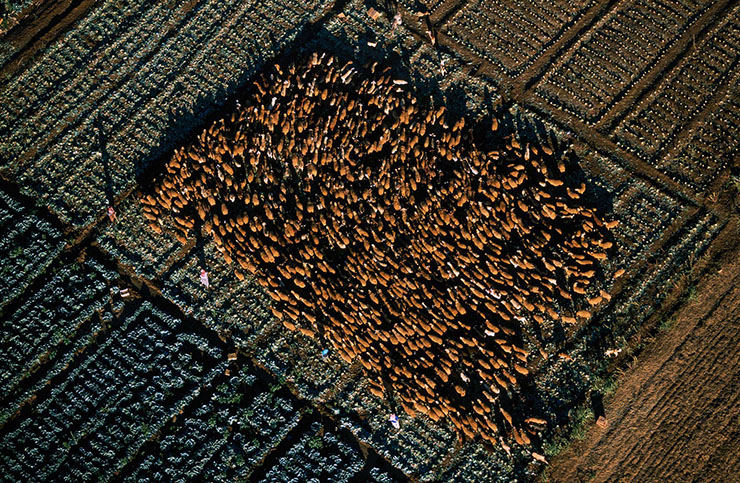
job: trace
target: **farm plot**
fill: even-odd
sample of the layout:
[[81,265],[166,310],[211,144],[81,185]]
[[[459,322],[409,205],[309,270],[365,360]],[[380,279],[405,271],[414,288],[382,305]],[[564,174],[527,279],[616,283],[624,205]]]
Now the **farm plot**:
[[[435,472],[444,462],[447,457],[455,452],[455,444],[458,439],[454,427],[444,422],[434,422],[430,419],[421,415],[411,418],[402,411],[395,409],[387,398],[381,399],[370,393],[367,379],[358,375],[341,389],[325,406],[334,413],[338,427],[350,430],[359,441],[372,447],[381,456],[405,474],[422,481],[433,480]],[[388,421],[389,415],[394,413],[398,415],[401,430],[394,429]],[[472,443],[481,446],[480,442]]]
[[345,483],[353,480],[363,468],[363,456],[356,442],[350,442],[343,440],[341,436],[324,428],[321,422],[316,421],[312,423],[309,429],[301,434],[276,464],[266,470],[264,477],[258,481],[265,482],[318,481],[328,481],[340,483]]
[[109,479],[130,459],[143,444],[197,395],[205,382],[224,370],[227,364],[225,351],[217,338],[202,331],[195,332],[181,321],[156,309],[147,302],[123,312],[128,312],[112,324],[104,339],[86,351],[83,358],[63,372],[53,385],[42,389],[33,403],[32,410],[26,412],[3,427],[0,445],[2,474],[17,480],[45,479],[50,477],[76,479]]
[[[308,400],[320,402],[337,390],[337,386],[342,376],[347,375],[350,368],[334,351],[328,348],[324,349],[317,340],[286,329],[279,323],[265,338],[260,341],[255,357],[257,361],[279,379],[289,382],[300,397]],[[328,351],[324,356],[323,350]]]
[[[220,331],[228,331],[240,345],[246,345],[273,323],[262,288],[253,283],[240,282],[234,275],[234,267],[226,262],[217,251],[213,242],[193,240],[184,245],[176,239],[174,226],[166,220],[162,220],[162,233],[154,233],[142,215],[140,199],[131,196],[119,206],[118,222],[101,227],[97,237],[98,245],[137,275],[146,278],[161,287],[162,293],[188,315],[192,315],[209,326]],[[200,269],[207,269],[211,288],[206,289],[199,279]]]
[[721,90],[735,74],[740,54],[740,6],[724,16],[719,25],[701,45],[692,48],[691,52],[682,59],[680,64],[668,78],[619,123],[614,132],[620,146],[636,154],[645,161],[651,161],[663,148],[674,140],[676,136],[687,123],[704,109],[717,90]]
[[[616,262],[605,269],[612,274],[623,264],[635,268],[652,246],[661,239],[666,231],[674,225],[683,223],[689,206],[684,202],[635,177],[614,162],[583,154],[583,167],[588,183],[598,188],[597,196],[611,201],[610,211],[623,222],[617,231],[619,241]],[[404,437],[425,449],[418,452],[398,452],[396,447],[388,443],[390,427],[386,419],[392,409],[377,399],[374,404],[364,403],[353,406],[345,391],[331,401],[342,414],[346,414],[345,424],[363,441],[376,447],[381,454],[410,474],[431,476],[451,452],[446,452],[438,457],[432,448],[440,442],[431,437],[425,445],[429,432],[437,434],[439,438],[454,440],[454,434],[444,430],[423,418],[405,420],[403,415]],[[541,384],[544,390],[551,391],[564,377],[573,378],[572,390],[567,394],[561,394],[549,402],[553,421],[559,419],[557,412],[580,399],[588,387],[587,381],[595,370],[583,361],[564,371],[562,362],[555,359],[547,363],[547,380]],[[295,340],[282,339],[280,335],[275,346],[257,356],[258,360],[277,375],[293,382],[305,375],[316,378],[314,371],[305,372],[297,367],[292,371],[291,363],[300,366],[307,360],[318,360],[315,348],[309,357],[291,357],[287,355],[297,344]],[[195,293],[207,293],[197,280],[199,256],[196,249],[188,255],[187,260],[174,265],[170,274],[185,273],[178,283],[187,280]],[[329,387],[319,379],[307,383],[308,392],[301,393],[312,397]],[[526,120],[528,113],[516,117],[513,124],[524,130],[528,124],[537,122]],[[360,378],[346,385],[346,391],[366,391]],[[358,413],[375,420],[375,427],[364,424]],[[218,265],[218,254],[213,251],[208,265]],[[194,298],[187,305],[196,308],[204,302]],[[467,472],[485,471],[479,467],[469,463]],[[229,273],[226,265],[218,267],[217,273]],[[270,334],[264,343],[269,343],[277,332]],[[438,446],[447,450],[452,449],[448,443]],[[658,214],[661,222],[655,225],[654,218]],[[705,243],[709,241],[713,232],[709,230]],[[703,242],[696,245],[698,251],[704,246]],[[423,458],[430,455],[432,463]],[[495,456],[492,465],[497,464]],[[319,388],[318,392],[311,387]]]
[[704,192],[728,165],[738,157],[738,149],[740,145],[740,72],[730,80],[730,88],[716,106],[712,106],[698,127],[690,132],[667,151],[656,166],[675,180],[700,192]]
[[298,423],[303,415],[298,409],[299,403],[286,391],[276,384],[268,385],[251,372],[248,364],[238,369],[232,364],[226,373],[213,378],[195,399],[179,414],[166,423],[156,438],[145,444],[140,452],[121,473],[123,481],[139,481],[146,479],[157,481],[176,481],[194,479],[204,479],[210,481],[235,481],[249,477],[261,463],[266,455],[273,450]]
[[4,364],[0,376],[0,394],[2,398],[2,415],[0,425],[4,425],[23,402],[29,400],[38,389],[48,382],[73,359],[76,353],[88,345],[93,337],[102,329],[105,318],[99,313],[110,300],[110,285],[116,275],[90,259],[82,264],[73,263],[55,268],[53,277],[12,312],[3,317],[0,332],[1,336],[0,349],[4,355]]
[[[211,328],[228,331],[239,345],[244,345],[253,340],[274,323],[273,317],[269,310],[269,302],[262,288],[252,279],[242,282],[234,274],[234,267],[227,263],[217,250],[212,240],[197,246],[168,270],[163,276],[162,293],[176,304],[187,314],[197,318]],[[206,288],[199,279],[200,269],[207,269],[210,287]]]
[[0,106],[0,134],[5,139],[0,152],[0,163],[5,177],[17,180],[26,194],[37,196],[66,222],[79,226],[87,225],[118,195],[134,185],[135,179],[150,162],[174,146],[214,108],[220,105],[271,55],[295,37],[305,23],[320,14],[325,4],[319,1],[301,5],[234,0],[226,2],[213,0],[171,8],[167,3],[105,1],[99,4],[27,69],[10,79],[0,93],[8,102]]
[[658,0],[650,3],[623,1],[589,32],[577,41],[574,47],[562,56],[535,88],[536,94],[553,107],[564,110],[590,126],[599,122],[610,109],[631,89],[639,82],[647,79],[664,68],[671,59],[669,51],[681,41],[681,33],[692,29],[708,10],[720,8],[717,4],[688,0]]
[[193,247],[185,247],[177,241],[174,235],[174,228],[165,224],[163,232],[159,234],[155,233],[149,228],[142,215],[140,202],[134,196],[130,196],[116,206],[117,222],[104,224],[98,228],[97,242],[100,247],[137,275],[152,280],[158,280],[168,268],[182,256],[182,252]]
[[416,92],[432,97],[436,102],[445,104],[447,108],[459,114],[466,112],[480,114],[483,107],[488,116],[501,107],[501,97],[496,86],[484,78],[471,76],[469,63],[453,51],[439,49],[420,39],[409,29],[416,27],[423,31],[422,25],[401,25],[393,30],[392,21],[385,13],[376,20],[369,17],[367,4],[360,0],[351,0],[342,12],[342,16],[336,16],[329,20],[314,38],[308,40],[302,51],[326,51],[342,59],[351,60],[359,65],[364,65],[379,61],[392,66],[404,75]]
[[0,309],[20,295],[29,284],[55,260],[62,250],[65,244],[62,234],[47,221],[39,217],[5,192],[0,189],[0,230],[3,235],[0,241],[0,258],[3,262],[0,268]]
[[446,22],[442,29],[446,35],[480,57],[492,63],[501,73],[512,78],[517,76],[534,63],[545,50],[560,39],[566,31],[598,4],[595,0],[559,1],[549,1],[497,0],[493,1],[477,0],[468,3]]

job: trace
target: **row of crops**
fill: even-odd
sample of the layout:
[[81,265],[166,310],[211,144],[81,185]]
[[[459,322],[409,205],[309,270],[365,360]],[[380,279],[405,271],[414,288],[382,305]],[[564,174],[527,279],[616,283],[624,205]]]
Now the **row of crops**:
[[15,178],[27,194],[37,196],[66,222],[84,226],[105,208],[110,198],[133,186],[136,177],[154,159],[168,151],[196,126],[209,111],[223,104],[228,96],[260,67],[264,61],[297,35],[303,25],[321,12],[324,3],[259,2],[240,0],[182,3],[173,8],[169,3],[109,0],[98,4],[68,32],[48,47],[30,67],[5,82],[0,94],[6,101],[0,108],[0,135],[4,140],[0,154],[0,166],[6,176]]
[[[414,86],[414,91],[424,96],[429,96],[456,112],[479,112],[484,105],[490,114],[501,105],[501,95],[492,84],[483,78],[470,76],[470,65],[453,52],[434,47],[412,34],[410,28],[392,28],[392,20],[386,13],[374,20],[368,14],[368,6],[361,0],[350,0],[343,12],[343,16],[330,19],[320,31],[305,44],[305,52],[326,51],[342,59],[351,60],[358,65],[370,65],[376,61],[391,65]],[[416,17],[409,27],[423,33],[426,24]]]
[[687,133],[686,137],[658,163],[658,167],[674,179],[701,192],[705,191],[717,177],[717,176],[733,159],[737,159],[740,151],[740,134],[737,129],[740,124],[740,72],[736,72],[730,81],[731,87],[695,131]]
[[582,17],[597,2],[593,0],[565,1],[550,2],[544,1],[533,2],[519,0],[514,2],[478,0],[467,4],[444,25],[444,33],[459,43],[495,65],[507,75],[513,77],[520,74],[550,45],[558,40],[568,28]]
[[[206,478],[210,481],[234,481],[258,472],[269,481],[289,480],[288,476],[299,460],[305,476],[344,481],[363,470],[369,481],[398,481],[381,467],[369,467],[352,436],[327,433],[307,423],[299,424],[312,410],[289,392],[283,382],[306,389],[299,393],[308,397],[315,396],[318,376],[326,376],[326,367],[343,368],[336,356],[320,357],[318,346],[300,348],[294,359],[281,358],[281,350],[292,349],[282,330],[269,332],[264,353],[259,353],[260,363],[273,369],[276,378],[258,369],[247,358],[229,362],[229,347],[210,331],[122,292],[120,274],[92,256],[83,261],[55,263],[48,274],[33,283],[38,286],[22,303],[12,304],[2,323],[2,348],[9,361],[1,374],[3,415],[0,424],[0,472],[14,480],[51,479],[66,480],[111,479],[133,481],[177,481]],[[264,302],[251,300],[248,305],[237,305],[239,287],[224,265],[223,276],[213,273],[214,292],[206,293],[195,277],[188,279],[189,261],[201,258],[195,249],[165,273],[171,293],[192,294],[193,298],[172,297],[186,306],[200,308],[195,313],[222,322],[230,300],[247,321],[251,310],[265,307]],[[207,247],[209,270],[220,259]],[[306,465],[302,458],[311,458],[317,447],[322,459]],[[278,448],[286,455],[273,461],[264,459]],[[211,307],[205,294],[221,303]],[[233,342],[248,344],[247,335]]]
[[212,481],[232,481],[246,478],[298,423],[302,416],[295,399],[277,384],[269,385],[255,375],[247,364],[240,369],[230,366],[229,375],[222,374],[213,378],[199,396],[184,409],[184,413],[173,418],[165,424],[156,440],[147,443],[124,471],[126,481],[181,481],[197,479]]
[[55,378],[53,384],[40,390],[32,403],[32,411],[26,411],[5,425],[0,446],[2,474],[17,481],[54,478],[72,480],[109,478],[129,460],[147,440],[196,396],[205,382],[224,370],[227,362],[225,353],[217,342],[192,333],[183,321],[162,312],[146,301],[124,310],[123,314],[109,322],[104,339],[82,351],[82,356]]
[[687,31],[713,4],[694,0],[659,0],[646,5],[623,1],[578,42],[574,48],[566,54],[565,60],[557,65],[536,88],[536,92],[551,104],[574,115],[586,123],[593,124],[600,120],[626,90],[635,85],[663,56],[669,48],[679,40],[678,33]]
[[[420,416],[411,418],[401,411],[395,411],[388,400],[382,400],[369,392],[367,380],[360,375],[344,386],[327,405],[335,414],[339,426],[352,432],[358,440],[370,446],[394,466],[405,473],[423,481],[429,481],[447,456],[454,453],[457,437],[453,427],[447,422],[434,423],[430,419]],[[389,415],[395,412],[398,416],[401,429],[396,431],[388,422]]]
[[[163,274],[163,294],[178,305],[184,311],[212,327],[219,327],[230,332],[233,337],[242,345],[251,341],[274,323],[266,297],[258,285],[252,281],[240,283],[234,274],[233,270],[216,250],[212,241],[204,245],[198,245]],[[201,269],[208,269],[210,288],[206,290],[198,277]]]
[[3,235],[0,241],[0,257],[3,261],[0,267],[0,309],[21,294],[34,278],[46,269],[61,252],[65,244],[61,233],[46,220],[38,216],[4,191],[0,190],[0,229]]
[[724,85],[737,66],[740,48],[740,25],[737,20],[740,15],[740,7],[736,7],[732,12],[724,17],[719,25],[704,42],[681,60],[681,64],[659,88],[652,92],[648,100],[638,109],[625,118],[616,129],[615,134],[621,146],[633,152],[645,160],[649,160],[667,144],[671,142],[684,125],[706,106],[718,86]]
[[55,268],[53,276],[13,311],[4,316],[2,322],[0,349],[4,355],[5,363],[0,374],[0,392],[3,398],[1,424],[5,423],[21,404],[65,368],[80,350],[87,346],[101,329],[103,324],[111,319],[110,284],[116,277],[114,273],[92,260],[82,263],[64,264]]

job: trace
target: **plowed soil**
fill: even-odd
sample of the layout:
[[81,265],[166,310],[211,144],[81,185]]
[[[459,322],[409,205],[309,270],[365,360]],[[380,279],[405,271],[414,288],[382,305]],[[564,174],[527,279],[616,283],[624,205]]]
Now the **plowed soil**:
[[563,482],[587,481],[672,482],[703,481],[740,482],[740,338],[740,259],[736,248],[724,261],[723,268],[706,277],[696,296],[677,311],[671,328],[661,333],[639,357],[638,364],[619,381],[618,389],[605,404],[605,411],[609,424],[605,429],[594,425],[583,441],[576,443],[554,461],[549,473],[550,481]]

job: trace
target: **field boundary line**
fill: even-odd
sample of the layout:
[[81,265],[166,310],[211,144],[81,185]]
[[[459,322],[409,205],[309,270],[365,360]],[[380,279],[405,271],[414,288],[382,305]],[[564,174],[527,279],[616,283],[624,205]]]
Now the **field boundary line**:
[[676,155],[676,151],[682,148],[681,142],[686,136],[697,128],[712,112],[716,111],[720,101],[727,96],[730,90],[737,87],[740,83],[740,57],[737,57],[732,72],[725,77],[730,81],[724,83],[716,89],[706,101],[706,105],[681,128],[675,133],[670,141],[659,149],[651,158],[656,161],[670,159]]
[[613,141],[602,133],[588,126],[584,122],[572,115],[558,110],[554,110],[548,114],[543,106],[530,99],[526,99],[520,104],[525,108],[542,117],[551,121],[562,130],[572,132],[578,140],[605,156],[621,160],[625,169],[649,184],[655,186],[688,202],[695,205],[701,204],[695,192],[673,180],[653,166],[633,155],[620,147]]
[[446,25],[448,21],[469,4],[473,0],[453,0],[444,2],[439,8],[445,7],[438,16],[438,20],[435,21],[432,15],[432,24],[435,30],[439,31]]

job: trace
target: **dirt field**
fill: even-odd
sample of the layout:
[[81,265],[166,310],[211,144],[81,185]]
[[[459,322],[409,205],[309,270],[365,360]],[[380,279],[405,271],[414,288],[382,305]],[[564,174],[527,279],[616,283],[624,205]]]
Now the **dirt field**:
[[553,462],[549,472],[550,481],[566,482],[575,481],[720,481],[725,482],[740,481],[737,469],[740,465],[740,405],[740,347],[737,342],[740,337],[740,264],[737,247],[725,254],[720,272],[715,265],[695,295],[669,319],[669,327],[662,331],[639,357],[632,370],[625,373],[618,381],[618,389],[605,403],[605,415],[609,422],[608,427],[602,429],[594,425],[584,440],[577,443]]

